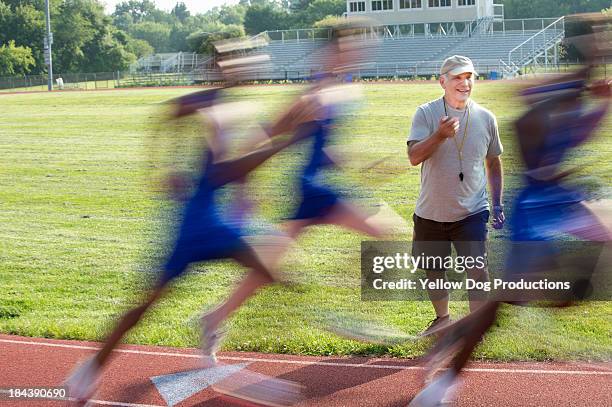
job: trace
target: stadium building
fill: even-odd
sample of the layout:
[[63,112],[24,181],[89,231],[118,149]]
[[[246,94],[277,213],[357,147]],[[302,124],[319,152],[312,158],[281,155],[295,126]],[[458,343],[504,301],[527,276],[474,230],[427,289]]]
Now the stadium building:
[[[490,0],[347,0],[345,18],[366,17],[373,21],[372,26],[363,32],[364,38],[380,38],[376,50],[365,63],[356,70],[355,76],[365,78],[396,78],[429,77],[438,73],[441,62],[447,57],[454,54],[466,55],[473,60],[481,77],[494,79],[512,77],[528,69],[557,64],[559,59],[559,45],[564,37],[565,26],[563,17],[555,18],[505,19],[502,5]],[[325,29],[301,29],[297,30],[267,31],[253,37],[267,39],[268,46],[254,52],[270,54],[271,60],[269,68],[256,74],[252,80],[292,80],[308,78],[322,68],[323,56],[319,47],[329,41],[329,31]],[[161,67],[166,72],[192,72],[202,80],[214,80],[219,78],[219,74],[215,69],[214,58],[199,58],[197,63],[185,64],[185,58],[173,56],[165,60],[160,58],[153,64],[141,61],[133,69],[154,71]]]
[[407,24],[461,22],[469,22],[483,18],[492,18],[503,19],[503,5],[494,4],[492,0],[346,0],[347,6],[346,12],[347,16],[366,16],[379,21],[382,24],[392,26]]

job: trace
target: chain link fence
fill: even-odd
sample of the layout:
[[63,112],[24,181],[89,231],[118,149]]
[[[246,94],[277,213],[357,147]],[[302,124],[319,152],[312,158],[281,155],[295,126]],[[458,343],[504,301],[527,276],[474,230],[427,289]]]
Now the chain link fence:
[[[53,88],[60,91],[81,90],[99,90],[119,88],[142,87],[184,86],[215,83],[224,80],[219,72],[214,70],[201,70],[197,72],[185,73],[141,73],[119,72],[62,74],[54,75]],[[413,64],[402,64],[388,63],[368,65],[354,71],[351,76],[353,80],[364,80],[368,81],[437,79],[441,61]],[[276,69],[267,71],[255,72],[247,80],[255,83],[298,82],[310,80],[319,70],[313,67]],[[15,77],[0,77],[0,93],[47,91],[47,75],[27,75]],[[569,72],[584,66],[576,62],[561,63],[526,67],[519,73],[524,74],[536,74]],[[503,68],[498,61],[479,61],[476,65],[481,79],[499,79],[503,77]],[[612,71],[612,60],[608,60],[596,65],[595,71],[597,76],[607,77]]]
[[[119,72],[107,72],[103,73],[81,73],[57,74],[53,76],[53,86],[55,90],[86,90],[107,89],[119,87],[121,78],[123,75]],[[46,91],[48,87],[48,75],[24,75],[26,76],[4,77],[0,77],[0,92],[17,92],[40,91]]]

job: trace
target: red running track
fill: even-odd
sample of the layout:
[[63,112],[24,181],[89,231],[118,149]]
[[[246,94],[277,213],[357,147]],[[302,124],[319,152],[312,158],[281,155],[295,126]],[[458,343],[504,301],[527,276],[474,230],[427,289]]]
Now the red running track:
[[[307,399],[298,405],[306,406],[405,406],[418,390],[423,372],[415,361],[385,358],[341,357],[309,357],[229,352],[220,354],[220,361],[227,365],[245,365],[244,369],[299,383],[304,386]],[[578,363],[473,363],[465,373],[456,406],[556,406],[612,406],[612,365],[608,363],[590,364]],[[59,386],[78,361],[91,354],[99,347],[99,343],[41,339],[0,335],[0,407],[12,405],[19,407],[36,406],[64,406],[71,403],[60,400],[8,400],[7,389],[12,387],[47,386]],[[135,407],[168,405],[150,378],[199,368],[198,350],[126,345],[117,351],[112,361],[105,370],[100,388],[94,399],[96,405]],[[208,387],[178,403],[177,406],[243,406],[252,404],[227,398]]]

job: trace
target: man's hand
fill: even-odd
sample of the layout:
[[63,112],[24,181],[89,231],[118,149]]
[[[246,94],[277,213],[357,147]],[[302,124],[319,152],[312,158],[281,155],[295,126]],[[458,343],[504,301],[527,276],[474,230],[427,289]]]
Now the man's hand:
[[445,116],[440,119],[438,131],[437,132],[439,137],[443,139],[454,137],[459,129],[459,121],[457,118],[453,118]]
[[449,138],[455,137],[456,134],[459,128],[459,121],[457,118],[445,117],[447,116],[441,118],[438,129],[429,137],[421,141],[410,141],[408,148],[408,156],[411,164],[414,166],[418,165],[430,157],[436,151],[439,146]]
[[504,225],[505,219],[505,215],[503,211],[503,207],[501,206],[494,206],[493,209],[493,214],[492,225],[494,229],[502,229]]

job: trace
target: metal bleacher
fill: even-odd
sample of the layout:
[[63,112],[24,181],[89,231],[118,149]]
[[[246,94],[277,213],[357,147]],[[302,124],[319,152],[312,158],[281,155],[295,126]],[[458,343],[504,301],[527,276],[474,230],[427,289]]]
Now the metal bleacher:
[[[438,74],[440,64],[446,57],[456,54],[468,56],[473,60],[479,73],[485,76],[512,77],[530,64],[547,63],[557,59],[557,46],[564,37],[564,18],[555,19],[500,20],[484,20],[467,23],[462,31],[429,33],[429,27],[419,32],[412,27],[407,34],[396,29],[394,34],[388,28],[373,27],[372,31],[363,33],[363,47],[372,46],[372,39],[377,38],[371,52],[366,52],[367,60],[361,61],[354,71],[358,77],[392,77],[429,76]],[[270,54],[271,62],[268,69],[258,73],[254,80],[291,80],[308,78],[323,68],[325,57],[324,45],[329,41],[329,34],[320,30],[267,31],[258,35],[268,39],[268,45],[253,52]],[[215,73],[211,71],[208,76]]]
[[202,60],[206,60],[208,57],[194,53],[180,52],[174,53],[160,53],[143,57],[140,59],[130,67],[130,72],[140,72],[147,73],[151,72],[164,73],[173,73],[189,71],[193,70],[202,63]]

